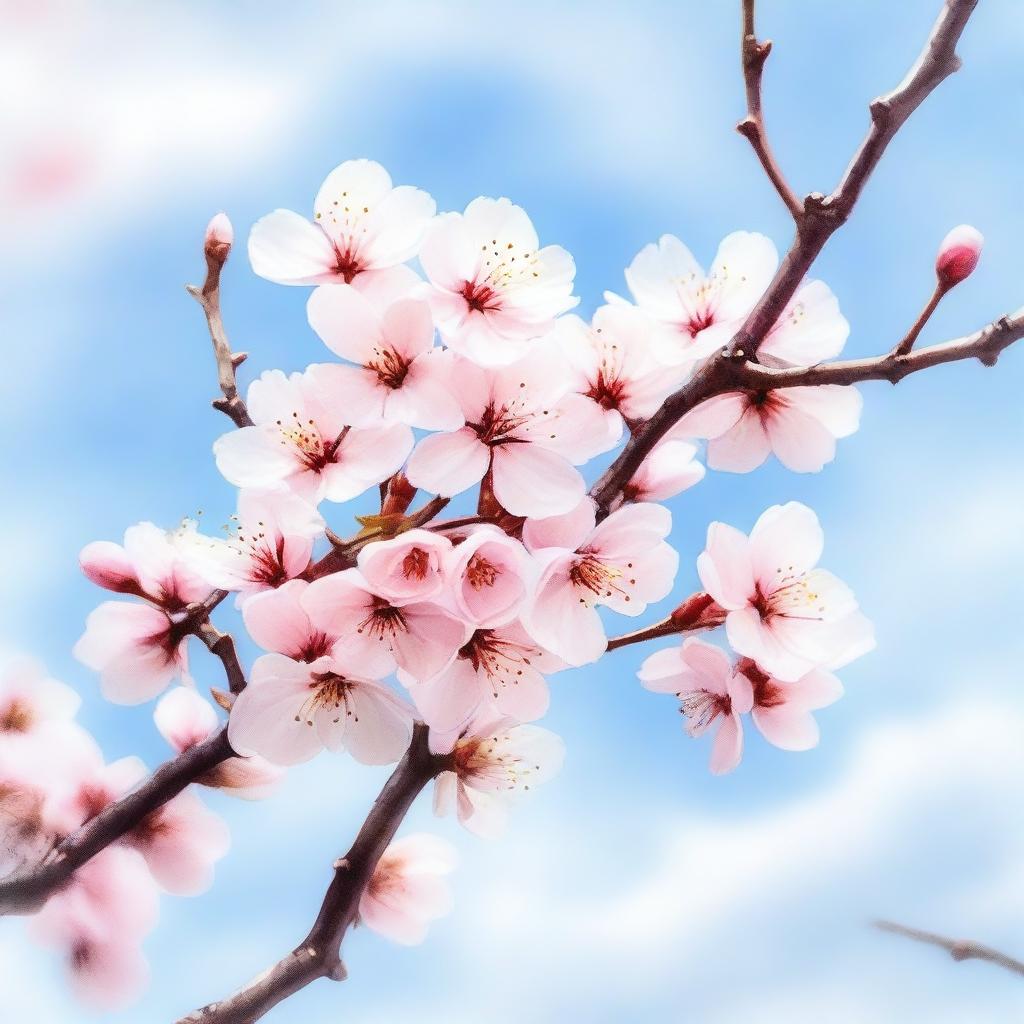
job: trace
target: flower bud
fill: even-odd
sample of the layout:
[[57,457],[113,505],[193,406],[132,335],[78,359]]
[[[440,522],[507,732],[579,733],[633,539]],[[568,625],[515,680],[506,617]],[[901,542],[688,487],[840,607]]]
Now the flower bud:
[[984,240],[982,235],[971,225],[960,225],[949,232],[941,243],[936,261],[936,273],[940,286],[945,289],[951,288],[966,279],[975,269],[979,261]]
[[225,213],[221,212],[213,217],[207,226],[204,242],[204,247],[207,257],[221,263],[226,260],[233,242],[233,226]]
[[140,585],[133,563],[121,546],[107,541],[99,541],[88,544],[81,552],[79,558],[83,573],[93,583],[105,589],[119,593],[140,594]]

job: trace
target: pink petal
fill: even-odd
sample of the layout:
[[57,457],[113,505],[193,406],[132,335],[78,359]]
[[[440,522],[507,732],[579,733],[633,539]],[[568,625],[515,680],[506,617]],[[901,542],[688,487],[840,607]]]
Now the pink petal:
[[476,433],[467,427],[451,433],[431,435],[421,440],[410,458],[406,474],[413,485],[435,494],[450,496],[460,493],[480,481],[486,473],[490,455],[488,447],[481,443]]
[[738,715],[728,715],[722,722],[713,741],[709,765],[711,773],[717,775],[725,774],[734,770],[741,761],[743,744],[742,726]]
[[809,711],[785,705],[770,708],[754,707],[752,714],[753,720],[765,739],[780,749],[792,751],[801,751],[811,749],[818,744],[820,736],[819,728]]
[[544,518],[568,512],[578,504],[585,492],[585,484],[578,471],[561,456],[532,443],[499,445],[493,452],[493,478],[495,495],[501,506],[514,515]]
[[339,279],[336,270],[337,259],[330,241],[322,230],[298,214],[288,210],[279,209],[261,218],[253,227],[248,240],[248,253],[254,272],[264,278],[281,284],[296,285],[312,284]]
[[737,609],[745,607],[754,596],[756,591],[748,538],[738,530],[726,524],[715,522],[708,526],[706,549],[698,558],[697,569],[704,589],[724,608]]
[[749,472],[761,465],[771,452],[771,444],[759,409],[751,403],[735,425],[724,434],[709,441],[707,449],[707,464],[712,469],[742,473]]

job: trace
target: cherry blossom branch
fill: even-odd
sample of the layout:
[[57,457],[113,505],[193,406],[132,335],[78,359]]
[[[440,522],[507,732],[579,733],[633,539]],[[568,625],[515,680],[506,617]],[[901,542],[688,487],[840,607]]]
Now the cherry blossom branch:
[[885,920],[874,921],[875,927],[883,931],[903,936],[922,943],[936,946],[949,952],[953,960],[960,961],[975,959],[987,961],[1017,974],[1024,975],[1024,962],[1011,957],[989,946],[970,940],[956,940],[934,933]]
[[756,36],[755,25],[755,0],[743,0],[743,24],[741,42],[741,60],[744,78],[747,104],[747,116],[736,125],[737,131],[748,139],[767,176],[794,219],[798,222],[803,212],[803,205],[786,181],[769,145],[764,123],[762,105],[762,78],[764,65],[772,49],[771,40],[759,41]]
[[202,288],[188,284],[185,289],[200,303],[206,317],[217,366],[219,385],[224,397],[212,402],[213,407],[224,413],[239,427],[254,425],[244,401],[237,393],[236,370],[247,357],[247,353],[233,353],[223,323],[220,307],[220,275],[231,249],[232,238],[231,225],[222,214],[214,218],[208,227],[204,247],[207,269],[206,278]]
[[[647,455],[681,416],[707,398],[744,386],[767,388],[782,386],[783,377],[775,377],[772,384],[763,376],[760,383],[749,383],[754,377],[749,359],[781,315],[832,234],[847,220],[866,182],[899,129],[929,94],[961,65],[954,49],[979,0],[946,0],[924,48],[905,78],[895,89],[874,100],[870,105],[871,127],[837,187],[829,196],[814,192],[805,199],[797,224],[796,237],[769,286],[725,350],[707,359],[686,384],[667,399],[660,409],[632,434],[626,446],[590,491],[601,514],[606,514]],[[888,357],[846,365],[847,383],[869,379],[898,379],[933,362],[915,363],[903,373],[903,365],[880,366]],[[781,373],[791,374],[788,384],[827,382],[818,379],[794,380],[803,374],[814,377],[826,367],[810,367]],[[937,363],[974,356],[974,352],[962,356],[940,353]]]
[[41,863],[11,874],[0,881],[0,915],[32,913],[39,909],[49,896],[67,882],[73,873],[98,853],[138,826],[148,816],[179,794],[188,786],[234,754],[229,744],[225,727],[201,743],[189,748],[161,766],[138,787],[122,798],[110,804],[81,828],[56,846]]
[[[228,741],[226,726],[204,741],[185,750],[153,772],[140,786],[106,808],[59,844],[39,863],[11,874],[0,880],[0,915],[34,912],[81,867],[95,855],[141,824],[144,819],[225,760],[235,756]],[[215,590],[208,598],[189,607],[180,625],[184,632],[197,636],[222,663],[232,693],[237,694],[245,687],[246,681],[231,635],[218,630],[209,620],[209,615],[228,595],[227,591]]]
[[232,996],[197,1010],[181,1019],[177,1024],[252,1024],[283,1000],[317,979],[345,980],[346,973],[340,952],[344,937],[357,918],[359,901],[376,865],[418,794],[445,767],[446,759],[429,753],[427,726],[416,722],[410,746],[379,794],[348,853],[334,864],[334,875],[310,932],[291,952]]

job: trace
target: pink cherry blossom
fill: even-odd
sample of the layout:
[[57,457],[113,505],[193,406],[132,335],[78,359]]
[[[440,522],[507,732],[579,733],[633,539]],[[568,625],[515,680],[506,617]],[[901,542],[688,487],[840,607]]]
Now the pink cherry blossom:
[[46,721],[68,721],[73,719],[81,702],[77,693],[64,684],[52,678],[38,662],[27,658],[22,658],[9,663],[0,674],[0,742],[15,734],[24,735],[33,733]]
[[225,822],[206,807],[193,791],[185,790],[145,818],[126,838],[142,854],[153,877],[165,891],[180,895],[197,895],[212,885],[215,863],[227,853],[230,845],[230,834]]
[[163,610],[143,604],[119,602],[104,602],[88,615],[85,632],[74,647],[73,653],[78,660],[100,674],[102,691],[107,700],[121,704],[138,704],[151,699],[163,691],[174,679],[188,675],[187,650],[188,634]]
[[[180,753],[206,740],[220,728],[220,722],[214,707],[191,688],[179,687],[166,694],[157,704],[154,713],[154,721],[160,733],[175,750]],[[283,777],[283,770],[258,756],[229,758],[196,780],[199,784],[223,790],[230,795],[245,799],[262,799],[272,794]]]
[[394,187],[386,170],[372,160],[347,160],[328,175],[314,201],[314,222],[292,211],[279,209],[256,222],[249,236],[249,256],[255,273],[278,283],[292,285],[362,282],[414,257],[437,206],[429,195],[411,186]]
[[242,607],[243,620],[250,637],[265,650],[280,654],[297,661],[312,662],[330,653],[338,637],[313,625],[302,603],[302,597],[309,586],[305,580],[290,580],[275,590],[265,591],[247,599]]
[[638,254],[626,272],[627,283],[636,303],[659,324],[652,337],[652,348],[665,364],[689,366],[725,345],[750,311],[773,277],[779,259],[773,243],[761,234],[735,231],[722,241],[710,271],[706,274],[683,243],[673,235],[663,235],[657,244],[649,244]]
[[387,600],[406,603],[434,598],[445,585],[443,566],[452,546],[447,538],[423,529],[412,529],[391,540],[368,544],[359,553],[357,561],[358,567],[371,590]]
[[636,307],[612,304],[601,307],[595,313],[589,326],[577,316],[559,318],[552,335],[571,368],[573,376],[573,390],[583,394],[601,408],[608,423],[608,434],[617,438],[621,434],[623,422],[649,418],[667,397],[682,382],[683,374],[677,369],[668,368],[653,355],[651,342],[657,323]]
[[50,780],[44,812],[48,827],[58,837],[65,838],[95,817],[111,803],[120,798],[146,776],[146,769],[141,760],[131,755],[107,764],[99,748],[93,744],[79,750],[75,771],[66,773],[63,778]]
[[385,684],[351,675],[340,662],[327,656],[306,665],[278,654],[266,654],[254,662],[248,686],[235,700],[229,720],[229,741],[240,755],[260,754],[275,765],[293,765],[310,759],[323,749],[345,750],[363,764],[384,764],[396,762],[408,746],[412,730],[413,710]]
[[34,938],[44,945],[60,949],[65,956],[76,996],[94,1009],[108,1011],[128,1005],[141,994],[148,980],[148,969],[140,948],[141,939],[155,926],[158,913],[157,891],[142,859],[137,853],[123,846],[115,845],[102,850],[76,871],[70,883],[55,893],[32,920],[31,931]]
[[419,684],[400,671],[399,676],[408,687],[423,718],[431,728],[436,743],[443,735],[458,735],[471,722],[489,716],[520,722],[529,722],[540,718],[546,713],[549,701],[548,687],[544,674],[564,669],[565,663],[539,646],[517,622],[497,628],[475,630],[452,663],[433,678]]
[[623,506],[595,527],[595,508],[588,498],[569,515],[525,523],[523,537],[528,548],[534,552],[540,569],[535,595],[523,621],[531,636],[570,664],[581,665],[598,659],[606,648],[606,636],[596,606],[604,605],[629,616],[641,615],[647,605],[668,595],[678,566],[678,554],[664,541],[671,529],[671,513],[661,505],[639,504]]
[[447,345],[482,366],[508,365],[525,355],[534,340],[547,333],[558,315],[574,307],[580,301],[572,295],[575,266],[571,256],[559,246],[539,247],[537,234],[526,212],[505,198],[495,199],[480,197],[470,203],[463,214],[450,213],[437,217],[425,239],[419,258],[434,290],[433,305],[439,328]]
[[447,556],[445,572],[454,606],[461,618],[480,627],[502,626],[516,618],[527,596],[528,588],[529,557],[522,544],[493,525],[483,525],[473,529]]
[[368,927],[392,941],[405,945],[419,944],[425,939],[429,922],[449,912],[453,901],[445,877],[457,866],[456,850],[448,843],[435,836],[424,834],[414,834],[392,842],[381,857],[359,901],[359,920]]
[[784,681],[795,681],[814,668],[837,668],[874,648],[873,629],[861,613],[850,589],[830,573],[816,567],[825,542],[818,519],[808,507],[793,501],[787,505],[770,507],[758,520],[749,537],[732,527],[718,522],[709,526],[706,549],[698,558],[697,569],[706,591],[728,612],[725,622],[729,643],[735,651],[754,660],[767,673]]
[[712,747],[709,768],[714,775],[731,772],[740,762],[743,746],[743,733],[740,715],[751,711],[753,695],[750,679],[744,674],[735,672],[729,657],[720,648],[689,637],[682,645],[655,652],[645,660],[638,674],[645,688],[656,692],[676,694],[681,700],[681,710],[688,720],[687,731],[691,737],[700,736],[714,725],[717,730]]
[[402,297],[380,310],[365,296],[348,285],[316,289],[307,303],[310,325],[334,353],[356,365],[324,365],[316,367],[319,380],[356,426],[372,426],[384,423],[402,423],[429,430],[458,428],[463,422],[460,406],[447,385],[451,370],[451,355],[434,346],[434,327],[429,305],[424,300]]
[[936,260],[935,268],[940,287],[946,290],[955,286],[971,275],[978,265],[984,242],[983,235],[970,225],[959,225],[947,234],[940,245]]
[[413,445],[411,429],[401,423],[377,428],[351,428],[345,409],[335,402],[326,383],[319,379],[316,366],[303,373],[293,373],[290,377],[277,370],[264,372],[249,388],[247,400],[249,413],[255,425],[238,429],[220,437],[213,446],[218,467],[227,480],[239,487],[270,488],[284,483],[302,497],[316,503],[324,499],[336,502],[347,501],[389,477],[401,467]]
[[758,347],[757,354],[758,361],[776,367],[813,365],[836,357],[842,350],[849,335],[850,325],[840,311],[838,301],[827,285],[820,281],[811,280],[803,283]]
[[499,504],[513,515],[550,516],[569,511],[581,500],[585,487],[581,474],[573,467],[614,445],[599,407],[579,394],[569,394],[565,366],[554,356],[537,354],[514,365],[485,371],[462,359],[453,368],[452,387],[461,404],[467,425],[455,432],[432,435],[420,441],[409,462],[406,475],[415,486],[446,496],[456,495],[487,477]]
[[759,467],[772,452],[786,468],[796,472],[817,472],[834,459],[837,439],[849,436],[857,430],[863,403],[857,388],[834,385],[797,387],[764,392],[731,392],[709,399],[684,416],[672,433],[679,436],[710,438],[707,450],[707,465],[713,469],[747,473]]
[[431,746],[438,752],[450,753],[452,767],[436,776],[434,793],[434,810],[439,817],[448,814],[454,809],[461,824],[475,834],[488,838],[497,838],[504,830],[509,808],[514,799],[531,788],[547,781],[559,772],[564,758],[564,744],[557,735],[541,727],[515,724],[486,718],[475,724],[454,742],[448,737],[431,734]]
[[191,603],[205,600],[214,588],[189,566],[183,552],[182,541],[194,527],[186,522],[178,530],[166,531],[146,521],[129,528],[125,533],[123,546],[104,541],[93,542],[85,547],[80,554],[80,563],[84,573],[91,581],[108,590],[141,596],[172,611],[181,610]]
[[785,682],[764,673],[750,658],[742,658],[735,669],[750,680],[753,694],[752,718],[765,739],[782,750],[801,751],[817,746],[819,739],[819,728],[811,712],[832,704],[843,695],[843,686],[831,673],[816,668],[795,681]]
[[449,663],[468,637],[468,627],[440,605],[427,601],[390,601],[374,591],[358,570],[351,569],[315,580],[302,596],[301,602],[315,627],[340,638],[335,653],[341,648],[355,665],[376,677],[385,676],[397,665],[418,679],[431,678]]
[[[205,890],[212,881],[214,863],[226,853],[229,845],[229,832],[224,822],[205,807],[192,791],[186,790],[149,814],[124,837],[124,841],[141,853],[155,880],[167,891],[181,895],[194,895]],[[68,834],[98,814],[109,804],[135,787],[148,773],[143,763],[136,757],[126,757],[107,765],[98,765],[91,771],[83,772],[49,803],[47,812],[60,834]]]
[[275,587],[304,571],[309,562],[315,539],[323,534],[324,522],[314,506],[285,488],[269,491],[241,491],[238,500],[238,512],[223,538],[209,537],[194,531],[182,536],[181,549],[190,566],[214,587],[248,594]]
[[705,468],[697,459],[697,447],[689,442],[666,437],[651,451],[624,489],[624,498],[630,502],[663,501],[675,496],[702,480],[705,475]]

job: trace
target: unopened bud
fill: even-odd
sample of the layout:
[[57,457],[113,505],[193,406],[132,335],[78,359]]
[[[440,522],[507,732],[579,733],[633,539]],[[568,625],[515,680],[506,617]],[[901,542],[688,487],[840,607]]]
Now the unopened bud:
[[213,217],[207,226],[204,242],[204,247],[207,257],[223,263],[227,258],[233,243],[233,226],[225,213],[221,212]]
[[716,627],[724,622],[726,615],[725,609],[718,605],[710,595],[704,592],[699,592],[689,597],[671,613],[670,617],[674,625],[682,631]]
[[390,480],[382,503],[381,514],[386,515],[405,514],[417,492],[417,488],[413,486],[405,475],[400,472],[394,475]]
[[79,557],[80,565],[85,576],[93,583],[103,588],[117,593],[140,594],[141,588],[134,566],[124,549],[119,545],[105,541],[98,541],[89,544],[82,550]]
[[984,241],[983,236],[971,225],[960,225],[949,232],[941,243],[936,260],[936,273],[940,286],[945,289],[951,288],[966,279],[975,269],[979,261]]

